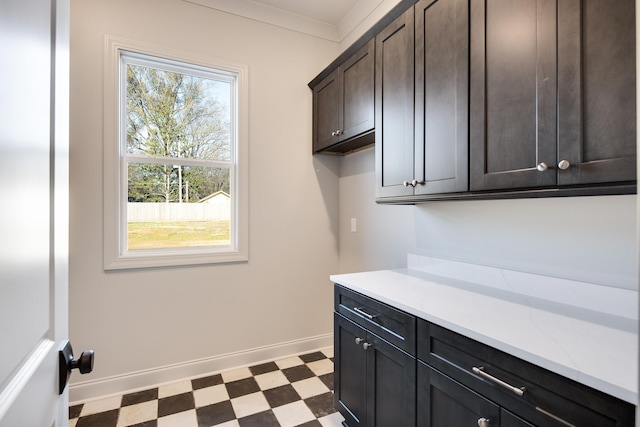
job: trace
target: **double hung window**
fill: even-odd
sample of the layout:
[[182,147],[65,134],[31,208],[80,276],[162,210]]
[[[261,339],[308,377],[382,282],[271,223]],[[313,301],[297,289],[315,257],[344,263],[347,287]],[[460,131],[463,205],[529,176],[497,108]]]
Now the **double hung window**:
[[113,84],[106,86],[107,109],[105,127],[110,126],[105,133],[105,210],[105,262],[105,269],[145,267],[237,261],[247,260],[246,215],[246,116],[243,103],[246,96],[246,69],[188,55],[145,46],[127,46],[124,42],[112,39],[108,51],[111,61],[107,61]]

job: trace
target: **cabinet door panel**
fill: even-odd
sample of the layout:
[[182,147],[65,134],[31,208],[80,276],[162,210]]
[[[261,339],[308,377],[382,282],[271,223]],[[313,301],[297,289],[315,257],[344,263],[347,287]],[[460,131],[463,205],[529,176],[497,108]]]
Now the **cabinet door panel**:
[[418,398],[417,402],[418,408],[418,425],[428,427],[477,426],[479,418],[489,419],[489,426],[499,426],[499,407],[493,403],[436,370],[418,361],[418,387],[417,392]]
[[619,0],[613,3],[605,0],[569,0],[558,3],[558,51],[559,129],[559,160],[568,160],[571,165],[568,169],[558,171],[559,183],[565,185],[636,180],[636,123],[635,92],[636,84],[635,61],[635,9],[633,0]]
[[356,344],[355,338],[366,339],[366,331],[358,326],[339,315],[334,314],[334,341],[335,359],[334,393],[335,405],[350,427],[366,425],[366,412],[367,402],[366,397],[367,365],[367,355],[361,344]]
[[328,147],[338,142],[338,139],[331,134],[340,128],[340,117],[341,111],[339,98],[340,94],[339,69],[332,73],[314,89],[314,107],[315,121],[313,148],[314,152]]
[[416,359],[412,357],[371,333],[366,341],[374,345],[366,351],[368,367],[367,400],[371,406],[368,409],[367,425],[379,427],[411,426],[415,425],[416,399],[415,391]]
[[[471,97],[470,102],[471,190],[519,188],[554,185],[556,178],[553,166],[556,160],[556,0],[476,0],[471,2]],[[541,161],[552,167],[540,173],[536,168]]]
[[375,56],[376,68],[376,99],[375,103],[376,125],[376,197],[384,197],[413,194],[413,187],[403,187],[403,181],[412,181],[414,177],[414,135],[413,131],[414,101],[414,21],[413,8],[411,8],[376,36],[376,52]]
[[468,51],[469,47],[468,36],[469,12],[468,2],[464,0],[420,0],[415,7],[415,57],[416,67],[415,78],[416,82],[415,167],[416,179],[424,183],[416,187],[415,194],[427,194],[463,191],[468,190]]
[[375,44],[373,38],[369,43],[339,68],[342,74],[343,100],[343,118],[341,126],[342,134],[340,139],[345,140],[368,131],[374,128],[374,104],[375,100],[374,93],[374,74],[375,66],[374,62]]

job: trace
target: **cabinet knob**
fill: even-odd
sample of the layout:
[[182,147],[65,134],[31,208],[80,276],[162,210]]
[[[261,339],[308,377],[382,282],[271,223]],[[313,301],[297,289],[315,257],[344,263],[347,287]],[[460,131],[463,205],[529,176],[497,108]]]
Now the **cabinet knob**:
[[340,136],[343,132],[340,130],[336,130],[336,136]]
[[490,427],[490,420],[486,418],[479,418],[478,421],[478,426],[481,427]]
[[424,182],[416,180],[417,179],[415,179],[411,181],[411,185],[414,187],[415,187],[420,184],[420,185],[424,184]]
[[355,340],[355,344],[357,345],[361,344],[364,340],[363,338],[356,337]]
[[334,131],[330,134],[335,137],[336,136],[338,136],[336,131]]
[[548,165],[546,163],[542,162],[537,165],[537,170],[541,172],[543,172],[547,170],[548,169]]
[[558,168],[562,170],[565,170],[569,168],[570,166],[570,162],[566,160],[562,159],[558,164]]
[[403,184],[406,188],[407,187],[412,184],[408,181],[404,181]]
[[364,350],[366,350],[374,345],[366,342],[363,345]]

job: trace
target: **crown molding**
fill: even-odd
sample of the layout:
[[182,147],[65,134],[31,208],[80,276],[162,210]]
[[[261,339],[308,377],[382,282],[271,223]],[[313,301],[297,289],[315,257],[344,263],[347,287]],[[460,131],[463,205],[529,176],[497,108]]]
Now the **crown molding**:
[[328,23],[251,0],[183,0],[183,1],[269,24],[334,42],[340,43],[354,31],[384,0],[361,0],[336,24]]

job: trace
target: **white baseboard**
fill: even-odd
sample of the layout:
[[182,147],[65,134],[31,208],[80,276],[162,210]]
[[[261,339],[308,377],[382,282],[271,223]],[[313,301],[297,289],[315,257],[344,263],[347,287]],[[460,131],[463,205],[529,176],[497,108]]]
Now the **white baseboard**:
[[309,352],[333,346],[333,334],[327,334],[313,337],[220,355],[131,373],[70,384],[69,391],[70,406],[92,400],[148,389],[164,384],[208,375],[274,360]]

